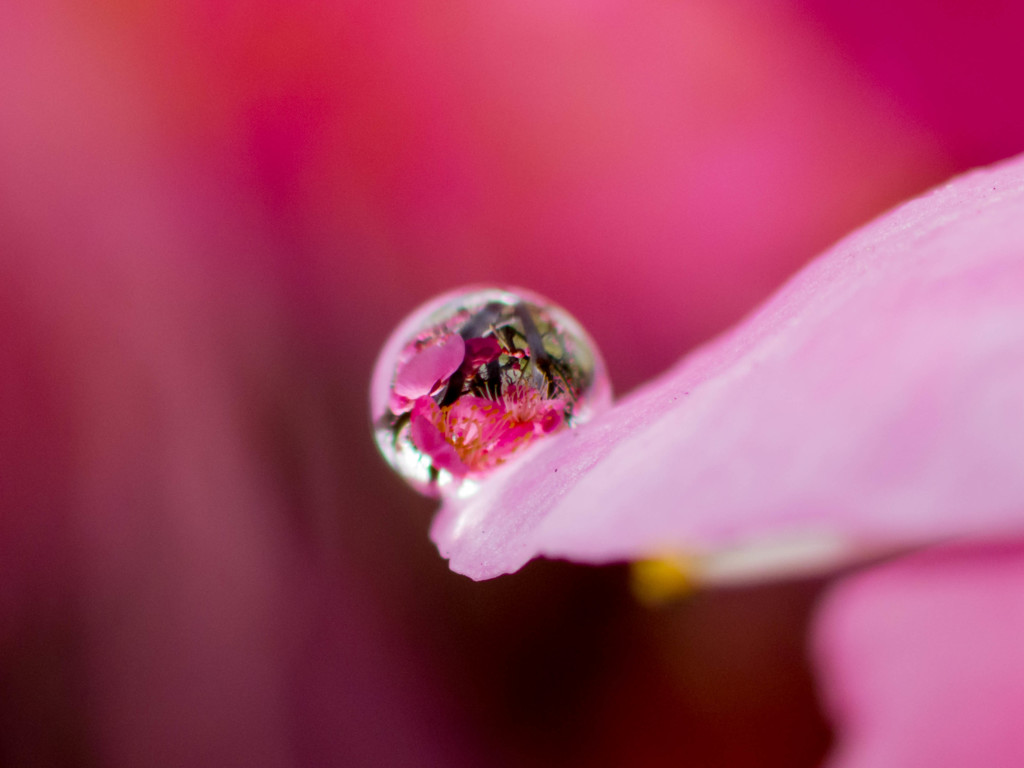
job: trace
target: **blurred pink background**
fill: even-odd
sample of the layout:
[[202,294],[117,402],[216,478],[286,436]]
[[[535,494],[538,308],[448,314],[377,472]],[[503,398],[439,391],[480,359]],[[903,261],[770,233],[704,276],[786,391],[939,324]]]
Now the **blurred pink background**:
[[9,2],[0,6],[0,764],[23,766],[599,765],[814,766],[831,743],[806,658],[806,631],[818,581],[703,592],[673,608],[645,609],[630,598],[624,571],[537,562],[515,576],[477,585],[450,573],[425,537],[433,505],[403,488],[374,453],[366,412],[371,363],[393,325],[422,299],[465,282],[519,283],[570,308],[602,345],[617,390],[626,392],[740,317],[805,261],[858,224],[952,173],[1024,150],[1024,102],[1015,96],[1024,55],[1017,38],[1024,14],[1014,3],[790,0],[723,2],[259,2]]

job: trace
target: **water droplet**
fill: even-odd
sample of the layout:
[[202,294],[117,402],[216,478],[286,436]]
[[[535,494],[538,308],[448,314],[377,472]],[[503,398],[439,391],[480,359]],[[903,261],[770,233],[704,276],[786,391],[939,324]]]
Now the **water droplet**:
[[377,444],[388,463],[417,490],[430,496],[471,493],[484,478],[547,436],[583,423],[611,404],[611,388],[603,361],[592,339],[568,312],[535,293],[518,289],[475,287],[454,291],[431,300],[407,317],[390,337],[376,363],[371,386],[371,414]]

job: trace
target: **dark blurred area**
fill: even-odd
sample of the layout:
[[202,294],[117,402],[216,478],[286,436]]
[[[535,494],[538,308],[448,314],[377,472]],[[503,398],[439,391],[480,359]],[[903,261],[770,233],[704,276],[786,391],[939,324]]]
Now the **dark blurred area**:
[[640,606],[629,593],[628,570],[542,562],[490,583],[450,574],[425,534],[434,505],[404,488],[375,454],[367,420],[367,389],[374,356],[399,318],[430,295],[466,282],[516,283],[547,294],[576,314],[602,346],[618,392],[628,391],[743,315],[802,263],[862,221],[952,173],[1020,150],[1024,107],[1013,95],[1024,56],[1014,37],[1022,16],[1013,4],[970,4],[780,2],[414,3],[410,2],[15,2],[0,11],[0,764],[13,766],[264,765],[817,766],[830,744],[806,657],[805,636],[819,581],[700,591],[664,608]]

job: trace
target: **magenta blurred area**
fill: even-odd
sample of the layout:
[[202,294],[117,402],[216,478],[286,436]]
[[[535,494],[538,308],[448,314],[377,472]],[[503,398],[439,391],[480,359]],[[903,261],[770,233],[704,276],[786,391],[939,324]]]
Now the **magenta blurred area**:
[[857,224],[953,172],[1021,150],[1024,109],[1014,90],[1024,53],[1010,36],[1022,19],[1011,3],[904,4],[801,2],[375,2],[8,2],[0,6],[0,764],[15,766],[586,766],[807,766],[819,764],[829,740],[805,659],[804,629],[819,584],[798,583],[702,593],[671,609],[649,610],[630,599],[623,568],[590,569],[544,562],[497,582],[476,585],[449,572],[425,537],[433,505],[400,486],[374,452],[367,417],[367,388],[374,357],[393,325],[421,300],[465,282],[515,283],[546,294],[573,311],[601,344],[619,392],[632,388],[741,316],[804,262]]

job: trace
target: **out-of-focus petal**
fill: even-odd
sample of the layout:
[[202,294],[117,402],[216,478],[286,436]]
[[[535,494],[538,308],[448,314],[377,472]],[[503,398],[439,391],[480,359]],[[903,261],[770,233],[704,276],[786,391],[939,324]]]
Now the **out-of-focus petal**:
[[1024,128],[1024,102],[1004,96],[1016,88],[1024,60],[1024,47],[1019,45],[1019,34],[1024,24],[1024,5],[1013,2],[977,2],[973,0],[952,0],[938,4],[924,0],[904,0],[898,4],[880,0],[842,4],[828,0],[795,0],[794,5],[815,18],[828,36],[839,45],[861,72],[881,87],[905,109],[932,128],[946,153],[969,165],[989,162],[1019,152]]
[[828,765],[832,768],[884,768],[913,765],[934,768],[1024,765],[1024,654],[1020,653],[1024,631],[1024,546],[1016,544],[955,551],[931,551],[842,581],[825,602],[816,625],[818,658],[825,697],[839,726],[840,740]]
[[454,569],[477,579],[511,572],[538,554],[600,564],[679,550],[705,557],[708,578],[833,561],[844,555],[956,536],[1024,530],[1024,397],[1024,157],[969,174],[887,214],[846,239],[801,272],[750,318],[580,430],[559,436],[492,479],[470,501],[450,500],[435,519],[431,535]]

